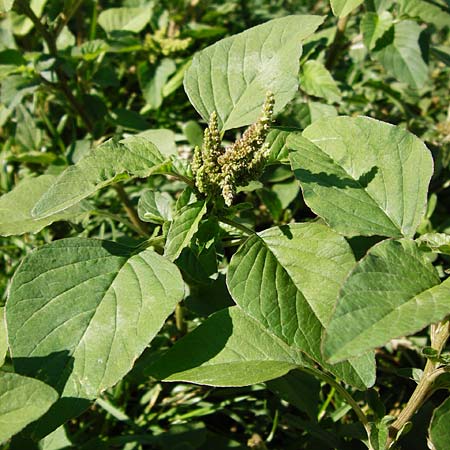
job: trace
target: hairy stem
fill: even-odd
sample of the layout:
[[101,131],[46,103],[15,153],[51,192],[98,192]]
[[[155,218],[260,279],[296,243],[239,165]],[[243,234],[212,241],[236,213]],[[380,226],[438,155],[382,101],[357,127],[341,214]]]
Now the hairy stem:
[[139,231],[142,236],[148,237],[148,232],[146,224],[139,218],[138,214],[126,192],[122,185],[118,184],[114,184],[113,187],[116,191],[128,217],[130,221]]
[[[389,431],[388,448],[396,439],[397,434],[403,427],[412,418],[415,413],[423,404],[434,391],[434,384],[436,380],[446,369],[437,368],[439,363],[434,362],[428,359],[421,378],[413,393],[405,406],[396,419],[390,427]],[[431,326],[431,347],[435,349],[440,354],[446,343],[450,335],[450,321],[447,320]]]

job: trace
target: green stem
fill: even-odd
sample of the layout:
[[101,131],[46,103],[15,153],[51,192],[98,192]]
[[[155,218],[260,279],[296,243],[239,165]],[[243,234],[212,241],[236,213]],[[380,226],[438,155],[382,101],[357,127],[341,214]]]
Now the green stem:
[[319,422],[322,419],[326,412],[326,410],[331,401],[335,394],[336,390],[334,387],[331,387],[330,391],[318,414],[318,416],[317,418]]
[[184,308],[179,302],[176,306],[175,311],[175,315],[176,327],[181,336],[184,336],[187,332],[187,324],[185,319]]
[[120,200],[122,203],[126,213],[130,221],[135,227],[139,232],[143,236],[147,237],[149,236],[146,224],[140,219],[138,214],[126,192],[122,185],[118,184],[114,184],[113,187],[116,191]]
[[255,231],[242,224],[239,223],[231,219],[229,219],[225,217],[220,217],[219,220],[221,222],[229,225],[241,231],[245,234],[250,235],[250,236],[255,234]]
[[47,45],[50,52],[53,56],[56,56],[57,50],[56,45],[56,41],[53,35],[47,30],[31,8],[28,0],[16,0],[15,5],[19,13],[21,13],[25,15],[32,21],[35,26],[37,31],[41,34]]
[[70,8],[65,12],[63,11],[59,16],[54,30],[54,34],[55,38],[59,36],[63,29],[67,24],[71,18],[75,13],[78,9],[83,1],[84,0],[77,0],[72,3]]
[[349,394],[347,390],[343,387],[333,378],[327,374],[319,370],[302,367],[298,369],[312,375],[317,378],[321,379],[327,383],[338,392],[341,397],[351,406],[358,418],[366,430],[368,437],[370,432],[370,428],[368,420],[366,416],[362,410],[353,397]]
[[[428,359],[425,366],[422,376],[413,393],[407,403],[389,429],[388,448],[394,443],[399,432],[434,391],[434,384],[438,377],[447,370],[437,367],[439,364]],[[450,321],[447,320],[431,326],[431,347],[435,349],[440,354],[446,343],[450,335]]]

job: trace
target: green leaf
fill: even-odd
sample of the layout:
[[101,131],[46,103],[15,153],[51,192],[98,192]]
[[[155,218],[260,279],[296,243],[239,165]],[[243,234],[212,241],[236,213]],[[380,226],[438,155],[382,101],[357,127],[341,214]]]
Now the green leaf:
[[298,105],[298,121],[301,129],[305,128],[316,121],[328,117],[336,117],[338,114],[336,109],[334,106],[318,102],[308,101]]
[[275,19],[233,36],[224,39],[196,54],[185,75],[184,86],[190,101],[202,117],[207,121],[213,111],[217,112],[220,128],[224,130],[239,127],[253,123],[259,115],[267,93],[269,90],[275,95],[275,112],[279,111],[296,95],[298,84],[299,58],[301,54],[301,42],[315,31],[323,21],[321,16],[298,15]]
[[360,26],[361,32],[363,36],[364,45],[370,50],[371,50],[375,47],[377,42],[391,26],[393,22],[393,17],[388,11],[384,11],[379,14],[371,12],[366,13],[362,18]]
[[399,13],[413,18],[416,17],[424,21],[434,25],[439,29],[450,26],[450,22],[449,5],[445,10],[443,5],[441,6],[430,1],[422,0],[400,0],[399,2],[400,6]]
[[152,365],[149,370],[149,375],[167,381],[184,381],[215,386],[243,386],[257,383],[281,376],[297,366],[309,365],[299,350],[290,347],[270,333],[259,323],[250,317],[238,307],[233,307],[219,311],[209,317],[204,323],[177,342],[174,346]]
[[333,362],[346,359],[383,345],[391,339],[414,333],[432,323],[440,320],[450,313],[450,278],[441,283],[436,270],[420,251],[418,246],[414,241],[404,239],[399,241],[387,240],[375,245],[353,270],[342,287],[333,317],[326,331],[323,349],[325,357]]
[[420,245],[421,249],[428,249],[434,252],[439,253],[450,255],[450,235],[443,233],[426,233],[415,240]]
[[156,109],[161,106],[163,99],[163,89],[169,78],[176,70],[175,62],[169,58],[163,58],[154,71],[147,61],[140,64],[138,73],[139,77],[139,81],[143,96],[147,104],[145,109]]
[[140,197],[138,205],[138,214],[140,219],[147,222],[151,222],[161,224],[172,219],[172,209],[174,205],[174,199],[166,192],[161,192],[150,190],[145,190]]
[[4,364],[6,353],[7,355],[8,349],[8,344],[7,333],[5,317],[5,309],[4,307],[0,307],[0,367]]
[[198,201],[182,208],[174,218],[170,226],[165,247],[164,254],[169,260],[173,261],[177,259],[183,249],[189,245],[192,238],[197,231],[200,222],[207,210],[207,203],[204,201]]
[[393,420],[389,415],[381,420],[375,423],[371,424],[370,434],[369,438],[372,450],[385,450],[387,441],[389,434],[389,422]]
[[47,436],[39,442],[40,450],[66,450],[72,447],[72,443],[69,439],[66,432],[66,431],[63,425]]
[[428,68],[422,57],[419,42],[419,37],[422,30],[420,26],[415,22],[406,20],[394,24],[383,36],[378,42],[377,46],[372,53],[375,58],[377,58],[389,74],[402,82],[406,83],[414,89],[419,89],[423,87],[428,79]]
[[343,17],[347,16],[347,15],[361,4],[363,3],[363,0],[330,0],[332,10],[334,15],[338,17]]
[[450,398],[447,398],[439,407],[435,409],[432,417],[429,431],[430,439],[434,447],[432,448],[435,450],[447,450],[450,439],[450,429],[449,425],[450,421]]
[[153,143],[141,137],[131,137],[118,142],[112,140],[108,141],[92,151],[74,165],[69,167],[61,174],[37,203],[32,212],[33,218],[44,218],[61,211],[75,204],[94,193],[98,190],[112,183],[116,177],[127,175],[131,177],[146,177],[157,171],[159,167],[166,161]]
[[13,5],[14,1],[15,0],[0,0],[0,13],[4,13],[10,11]]
[[14,373],[0,372],[0,442],[3,442],[21,430],[27,425],[42,416],[58,398],[57,392],[51,387],[40,381]]
[[170,130],[166,129],[152,129],[143,131],[133,136],[141,137],[153,143],[161,153],[163,155],[168,156],[173,155],[177,155],[176,137],[174,132]]
[[341,285],[355,263],[354,257],[350,247],[344,238],[325,226],[315,223],[303,223],[269,229],[250,237],[232,257],[227,274],[227,283],[231,294],[236,303],[250,316],[255,319],[270,333],[292,347],[298,348],[340,378],[362,390],[374,382],[374,364],[373,355],[367,355],[361,359],[334,366],[328,365],[323,362],[320,346],[322,332],[329,322]]
[[292,134],[288,141],[289,148],[293,149],[290,155],[292,168],[301,185],[305,201],[309,207],[333,228],[347,236],[363,235],[368,236],[375,235],[397,237],[412,237],[421,221],[426,209],[427,193],[428,186],[433,170],[433,164],[430,152],[420,140],[404,129],[366,117],[337,117],[316,122],[304,130],[303,137],[298,134]]
[[98,23],[107,33],[118,30],[123,31],[128,31],[137,33],[143,30],[150,20],[152,13],[152,6],[149,4],[141,7],[123,7],[106,9],[101,12],[98,18]]
[[47,191],[57,178],[57,176],[51,175],[42,175],[35,178],[26,178],[22,181],[10,192],[0,197],[0,234],[4,236],[15,235],[19,235],[25,233],[35,233],[54,222],[66,220],[76,220],[86,215],[90,209],[88,203],[80,203],[62,211],[48,216],[42,219],[34,219],[31,214],[31,211],[43,194]]
[[[111,242],[92,239],[73,238],[59,240],[40,248],[26,257],[14,276],[6,306],[6,313],[10,348],[15,368],[19,373],[37,377],[55,388],[62,397],[55,428],[71,417],[74,412],[65,410],[71,399],[92,399],[121,379],[132,367],[135,361],[156,334],[183,295],[184,286],[179,272],[175,265],[149,249],[136,254],[131,248]],[[78,414],[80,406],[74,405],[75,410]]]
[[323,98],[330,102],[338,102],[341,98],[341,93],[335,81],[328,70],[326,68],[320,61],[314,60],[310,60],[305,62],[302,68],[302,73],[300,79],[300,88],[309,95]]
[[[23,36],[29,33],[33,29],[34,25],[31,19],[24,15],[18,14],[12,11],[8,14],[11,18],[13,29],[13,33],[16,35]],[[45,6],[48,0],[27,0],[27,2],[34,13],[36,17],[40,18],[43,12]]]
[[289,151],[286,145],[287,138],[292,131],[295,131],[295,129],[283,128],[272,128],[269,132],[266,138],[265,143],[269,148],[269,152],[267,158],[267,163],[277,163],[281,161],[288,161],[288,157]]

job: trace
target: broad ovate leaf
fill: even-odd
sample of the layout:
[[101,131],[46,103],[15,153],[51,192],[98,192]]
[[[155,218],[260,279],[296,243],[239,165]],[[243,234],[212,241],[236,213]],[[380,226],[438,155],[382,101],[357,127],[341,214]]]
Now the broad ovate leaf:
[[435,26],[439,29],[450,26],[450,15],[448,6],[446,7],[441,1],[441,4],[427,0],[400,0],[399,3],[400,8],[398,13],[414,18],[418,18]]
[[257,321],[248,316],[243,310],[236,306],[216,312],[197,328],[179,341],[149,368],[149,374],[157,378],[167,381],[183,381],[215,386],[243,386],[261,382],[281,376],[297,366],[310,366],[307,360],[298,349],[289,347],[286,343],[274,336]]
[[15,274],[6,306],[6,312],[10,349],[16,371],[21,374],[37,377],[55,388],[64,398],[92,399],[121,379],[132,367],[134,362],[156,334],[183,295],[184,287],[181,276],[176,266],[150,249],[137,253],[130,248],[113,242],[93,239],[73,238],[57,241],[41,247],[26,257]]
[[166,192],[160,192],[149,189],[143,192],[139,200],[138,207],[138,212],[139,218],[143,221],[161,224],[172,219],[172,211],[174,207],[174,199]]
[[106,32],[121,31],[128,31],[137,33],[144,29],[151,17],[152,11],[152,6],[149,4],[139,7],[120,7],[107,9],[101,12],[98,18],[98,23]]
[[336,82],[331,75],[322,62],[315,60],[309,60],[304,63],[302,67],[302,71],[300,79],[300,83],[301,89],[310,95],[317,97],[323,98],[330,102],[338,102],[341,98],[341,94]]
[[311,209],[337,231],[347,236],[363,235],[367,236],[376,235],[394,237],[412,237],[421,221],[426,209],[428,185],[433,171],[433,164],[431,153],[419,139],[404,129],[366,117],[336,117],[315,122],[304,130],[303,135],[293,133],[288,139],[288,147],[292,150],[290,154],[292,168],[301,185],[305,201]]
[[391,26],[393,22],[393,17],[388,11],[384,11],[379,14],[373,12],[369,12],[365,14],[362,18],[360,26],[363,37],[363,41],[365,46],[370,50],[371,50],[375,47],[377,42]]
[[227,283],[231,294],[236,303],[251,317],[256,320],[270,333],[290,346],[299,349],[326,369],[347,382],[361,389],[371,385],[374,381],[374,364],[373,355],[368,354],[362,358],[334,366],[325,363],[322,357],[320,346],[321,336],[329,321],[342,283],[354,265],[355,261],[351,248],[344,238],[325,226],[315,223],[307,223],[272,228],[250,237],[232,258],[227,275]]
[[294,96],[297,91],[298,85],[299,60],[302,50],[301,42],[313,33],[323,21],[323,17],[307,15],[294,15],[272,20],[220,41],[197,53],[185,74],[184,83],[185,90],[191,102],[203,119],[208,120],[212,112],[217,112],[220,129],[226,130],[251,124],[258,118],[268,90],[274,94],[275,102],[274,112],[280,111]]
[[94,149],[86,156],[80,160],[74,165],[69,167],[61,174],[40,199],[32,210],[33,217],[41,219],[66,209],[111,183],[118,177],[122,176],[137,177],[146,177],[156,172],[164,164],[166,160],[151,141],[141,137],[130,137],[119,142],[111,140]]
[[52,175],[42,175],[34,178],[27,178],[20,182],[11,192],[7,193],[0,197],[0,234],[4,236],[15,235],[19,235],[25,233],[35,233],[47,226],[56,221],[71,220],[76,220],[86,215],[90,209],[88,203],[80,203],[69,208],[41,219],[32,218],[31,211],[40,198],[50,187],[55,181],[58,176]]
[[374,49],[373,56],[379,60],[388,73],[400,81],[406,83],[414,89],[419,89],[424,86],[428,78],[428,68],[422,57],[419,39],[422,29],[415,21],[405,20],[394,24],[383,36]]
[[343,360],[359,355],[367,351],[383,345],[391,339],[414,333],[432,323],[441,320],[450,313],[450,278],[441,283],[436,270],[420,251],[417,243],[408,239],[386,240],[372,247],[364,258],[360,260],[347,279],[340,292],[336,308],[331,321],[327,328],[323,346],[324,356],[332,362]]
[[189,245],[193,236],[197,231],[200,222],[207,210],[207,202],[203,200],[184,206],[175,216],[170,226],[168,233],[164,252],[164,256],[173,261],[177,259],[183,249]]
[[344,17],[346,16],[364,2],[361,0],[330,0],[332,10],[334,15],[338,17]]
[[450,398],[447,398],[439,407],[435,409],[432,418],[429,431],[430,439],[433,445],[433,450],[446,450],[450,441],[450,429],[449,425],[450,421]]
[[51,387],[41,381],[14,373],[4,372],[0,371],[0,444],[20,431],[26,426],[40,417],[58,400],[58,393]]

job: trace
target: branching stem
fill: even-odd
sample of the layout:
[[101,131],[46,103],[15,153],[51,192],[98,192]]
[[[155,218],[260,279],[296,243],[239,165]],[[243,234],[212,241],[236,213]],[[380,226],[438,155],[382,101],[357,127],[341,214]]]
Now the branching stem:
[[[398,433],[411,418],[433,392],[435,382],[439,376],[447,370],[447,368],[437,368],[438,363],[434,362],[430,359],[428,359],[421,378],[409,400],[406,405],[395,420],[390,427],[389,431],[388,448],[396,439]],[[435,349],[440,354],[446,343],[450,335],[450,321],[447,320],[431,326],[431,347]]]

